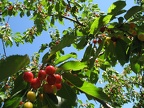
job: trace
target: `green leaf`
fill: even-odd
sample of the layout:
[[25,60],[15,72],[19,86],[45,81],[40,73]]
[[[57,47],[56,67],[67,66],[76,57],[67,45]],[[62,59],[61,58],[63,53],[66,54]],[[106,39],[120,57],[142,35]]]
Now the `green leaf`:
[[94,85],[88,82],[84,81],[83,82],[80,78],[73,75],[69,73],[65,73],[64,72],[63,77],[71,83],[78,89],[88,95],[92,96],[93,98],[103,100],[111,102],[110,101],[110,100],[107,95],[103,92],[102,88],[98,88]]
[[7,98],[6,94],[4,93],[6,92],[0,92],[0,100],[3,100]]
[[51,57],[52,56],[58,51],[61,51],[63,48],[68,47],[73,43],[76,37],[76,36],[66,34],[66,36],[65,34],[59,44],[53,47],[51,51],[49,57],[44,61],[48,61]]
[[20,100],[21,100],[21,96],[17,96],[15,97],[14,97],[10,99],[5,102],[4,101],[4,105],[3,108],[18,108]]
[[132,63],[130,64],[131,66],[132,71],[136,73],[136,74],[139,73],[140,73],[141,67],[139,63]]
[[66,62],[60,65],[59,68],[63,70],[71,70],[75,71],[80,70],[88,66],[86,64],[85,62],[75,61],[69,61],[67,62]]
[[67,101],[67,105],[74,105],[76,101],[76,96],[75,92],[70,86],[65,83],[62,83],[62,88],[57,92],[57,96],[59,96],[63,99]]
[[108,14],[117,15],[118,12],[126,6],[126,2],[124,1],[117,1],[113,3],[108,9]]
[[74,47],[77,47],[75,48],[79,50],[82,49],[87,45],[87,41],[88,41],[85,36],[81,36],[83,37],[80,37],[80,41],[78,43],[74,44]]
[[55,61],[55,64],[58,64],[67,60],[71,58],[77,58],[77,54],[75,53],[72,53],[62,56]]
[[96,32],[99,27],[100,18],[102,17],[97,17],[93,23],[92,24],[90,28],[90,34],[93,34],[96,29]]
[[126,42],[120,39],[118,41],[117,39],[115,50],[116,55],[117,59],[120,63],[122,65],[124,65],[127,61],[128,63],[128,58],[129,58],[127,54],[127,49],[128,47]]
[[112,19],[113,15],[106,15],[104,16],[103,16],[96,18],[94,22],[92,24],[90,28],[90,34],[93,34],[95,30],[97,32],[99,28],[103,26],[104,25],[108,24]]
[[14,82],[14,89],[13,87],[11,95],[13,95],[18,92],[26,88],[27,84],[23,79],[23,74],[20,74],[16,79]]
[[48,95],[49,94],[44,94],[44,101],[46,101],[46,102],[50,108],[56,108],[56,106],[54,102],[52,101]]
[[14,56],[10,56],[5,59],[6,60],[1,60],[0,63],[0,74],[1,72],[0,78],[0,82],[12,75],[17,72],[22,68],[28,64],[29,64],[30,61],[28,56],[26,55],[23,56],[19,55],[12,55]]
[[139,6],[134,6],[130,8],[124,16],[125,19],[127,20],[133,16],[135,14],[141,10],[141,7]]
[[[133,56],[132,58],[130,58],[130,65],[133,72],[135,72],[136,74],[139,73],[141,71],[141,63],[140,63],[141,61],[140,61],[142,58],[138,56]],[[142,60],[143,61],[143,60]],[[143,63],[142,63],[143,64]]]

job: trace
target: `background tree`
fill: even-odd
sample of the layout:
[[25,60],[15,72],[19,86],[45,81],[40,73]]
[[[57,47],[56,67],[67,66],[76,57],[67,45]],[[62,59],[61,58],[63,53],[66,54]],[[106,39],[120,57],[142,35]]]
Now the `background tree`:
[[[144,28],[143,19],[143,1],[137,1],[138,4],[125,11],[124,7],[127,5],[125,1],[116,1],[108,8],[108,12],[104,13],[100,11],[98,4],[94,4],[92,0],[61,0],[57,1],[51,0],[25,0],[22,2],[18,0],[14,1],[4,0],[0,2],[0,20],[1,24],[0,29],[0,37],[2,41],[4,54],[1,58],[0,63],[0,87],[1,85],[0,94],[0,102],[4,108],[30,107],[39,108],[63,108],[82,107],[84,106],[88,108],[94,107],[94,105],[90,103],[84,104],[78,99],[77,95],[84,93],[89,100],[94,100],[100,103],[100,107],[110,108],[115,107],[122,107],[125,103],[134,102],[134,108],[142,108],[144,105],[144,95],[143,86],[144,80],[143,63],[144,39],[143,26]],[[7,56],[6,54],[5,47],[16,45],[18,48],[20,44],[33,43],[35,38],[40,35],[45,31],[47,31],[51,28],[56,29],[50,33],[49,39],[52,40],[48,43],[42,43],[40,49],[30,59],[28,55],[15,55]],[[9,20],[18,16],[22,18],[28,17],[33,23],[32,27],[23,32],[13,32],[13,31],[9,24]],[[73,25],[62,31],[56,27],[56,23],[65,24],[65,20],[72,21]],[[78,53],[74,52],[66,53],[65,50],[66,47],[73,48],[79,51],[83,50],[84,52],[80,60],[78,57]],[[105,87],[101,88],[96,85],[99,80],[102,73],[102,80],[105,84]],[[118,72],[113,68],[120,64],[123,68],[123,72]]]

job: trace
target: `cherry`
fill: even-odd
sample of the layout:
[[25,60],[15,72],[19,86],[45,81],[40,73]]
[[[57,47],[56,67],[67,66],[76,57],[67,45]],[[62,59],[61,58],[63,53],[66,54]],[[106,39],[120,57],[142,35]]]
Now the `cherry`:
[[98,44],[101,44],[102,42],[102,40],[100,38],[98,41]]
[[34,102],[36,100],[36,96],[35,92],[31,91],[28,91],[27,95],[27,99],[31,101],[32,102]]
[[55,83],[61,83],[62,82],[62,78],[61,75],[57,74],[54,74],[54,76],[56,79]]
[[13,6],[11,4],[8,8],[8,10],[13,10]]
[[56,79],[54,75],[50,75],[47,77],[47,81],[49,85],[54,85],[56,83]]
[[25,103],[22,101],[20,101],[19,105],[23,105]]
[[30,71],[26,72],[24,72],[23,77],[24,81],[29,82],[31,82],[34,76],[32,72]]
[[57,89],[55,85],[49,85],[48,83],[43,85],[43,89],[45,93],[54,93],[58,90]]
[[97,42],[97,40],[95,39],[93,39],[93,43],[96,44]]
[[100,31],[103,33],[105,31],[106,27],[104,26],[100,28]]
[[40,82],[39,78],[34,78],[31,82],[31,86],[33,89],[37,89],[41,86],[41,82]]
[[54,74],[56,71],[55,67],[51,65],[50,65],[45,68],[45,72],[48,74]]
[[45,70],[40,70],[38,73],[38,77],[40,80],[44,80],[46,78],[46,74]]
[[27,102],[23,104],[25,105],[22,107],[27,108],[33,108],[33,104],[31,102]]
[[62,84],[60,83],[56,83],[55,85],[58,91],[59,90],[60,90],[62,86]]

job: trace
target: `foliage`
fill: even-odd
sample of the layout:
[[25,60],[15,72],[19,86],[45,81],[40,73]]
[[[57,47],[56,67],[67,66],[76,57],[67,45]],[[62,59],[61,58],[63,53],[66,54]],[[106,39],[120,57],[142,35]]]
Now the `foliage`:
[[[144,106],[144,93],[143,88],[144,76],[144,66],[143,68],[144,60],[144,54],[143,56],[144,48],[144,38],[143,29],[144,25],[143,20],[143,16],[144,6],[143,1],[127,10],[125,10],[126,2],[120,0],[113,3],[108,9],[108,13],[102,13],[99,8],[98,4],[94,4],[92,0],[56,0],[58,1],[50,0],[25,0],[22,2],[18,0],[13,1],[4,0],[0,2],[0,39],[2,40],[4,53],[4,57],[1,57],[0,64],[0,88],[0,101],[3,105],[4,108],[12,108],[23,107],[23,104],[18,104],[27,101],[26,94],[29,90],[33,90],[37,95],[36,101],[33,102],[34,108],[44,107],[55,108],[64,108],[83,107],[83,105],[88,108],[92,108],[95,106],[91,103],[84,104],[78,99],[77,95],[84,93],[87,96],[88,100],[94,100],[100,103],[102,107],[110,108],[110,106],[115,107],[122,107],[125,103],[133,102],[135,108]],[[61,74],[63,79],[62,82],[62,89],[58,90],[55,94],[44,93],[43,89],[41,88],[34,90],[31,88],[30,84],[25,82],[22,76],[25,71],[32,71],[36,77],[40,69],[44,69],[48,65],[54,65],[57,69],[56,73]],[[27,55],[12,55],[7,57],[5,50],[5,46],[13,47],[15,44],[18,48],[21,44],[34,43],[35,38],[42,35],[43,31],[49,31],[49,27],[55,29],[50,35],[51,42],[47,43],[42,43],[39,50],[34,55],[31,60]],[[18,16],[22,18],[28,17],[33,22],[33,26],[22,32],[18,31],[13,31],[9,24],[9,20]],[[73,48],[79,51],[83,49],[84,53],[81,58],[78,58],[78,53],[73,52],[66,54],[65,47]],[[72,21],[73,25],[62,31],[55,25],[58,23],[62,25],[66,24],[66,20]],[[97,86],[101,74],[102,72],[102,81],[105,85],[105,87],[101,88]],[[118,65],[121,65],[124,69],[122,73],[118,72],[113,68]],[[39,99],[39,94],[43,94],[43,100]],[[77,100],[80,104],[76,103]],[[40,55],[44,54],[44,56]]]

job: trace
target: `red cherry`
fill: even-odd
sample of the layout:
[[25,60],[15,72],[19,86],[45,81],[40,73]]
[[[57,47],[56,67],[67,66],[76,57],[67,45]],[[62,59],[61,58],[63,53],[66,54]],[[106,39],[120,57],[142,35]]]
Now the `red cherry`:
[[38,77],[40,80],[44,80],[46,78],[46,74],[45,70],[40,70],[38,73]]
[[97,40],[95,39],[93,39],[93,43],[96,44],[97,42]]
[[23,100],[22,102],[21,100],[19,104],[20,105],[24,104]]
[[31,87],[34,89],[38,89],[41,85],[41,80],[40,82],[39,78],[34,78],[31,82]]
[[100,31],[103,33],[106,29],[106,27],[104,26],[100,28]]
[[59,90],[60,90],[62,86],[62,84],[60,83],[56,83],[55,85],[58,91]]
[[49,85],[54,85],[56,83],[56,79],[54,75],[50,75],[47,77],[47,81]]
[[57,74],[54,74],[54,75],[56,79],[55,83],[61,83],[62,82],[62,78],[61,75]]
[[102,42],[102,40],[100,38],[98,41],[98,44],[101,44]]
[[30,72],[24,72],[23,77],[23,79],[27,82],[31,82],[34,76],[32,72],[28,71]]
[[54,74],[56,71],[55,67],[50,65],[45,68],[45,72],[48,74]]
[[43,87],[44,92],[47,93],[54,93],[58,90],[57,89],[55,85],[44,84]]

